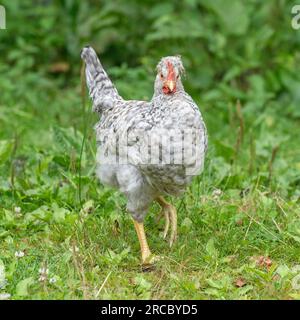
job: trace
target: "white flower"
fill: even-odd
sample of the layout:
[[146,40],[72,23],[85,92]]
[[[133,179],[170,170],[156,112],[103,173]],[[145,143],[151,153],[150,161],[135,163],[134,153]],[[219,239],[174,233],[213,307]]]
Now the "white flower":
[[5,268],[2,262],[1,261],[0,259],[0,289],[4,288],[6,286],[7,282],[5,275]]
[[25,254],[24,251],[16,251],[15,253],[15,257],[20,258],[24,257]]
[[49,279],[49,283],[52,284],[53,284],[58,280],[54,277],[53,277]]
[[222,190],[219,189],[215,189],[212,193],[213,198],[215,199],[219,198],[222,194],[223,193]]
[[47,275],[49,273],[49,269],[44,267],[39,269],[39,273],[42,275]]
[[1,293],[0,296],[0,300],[7,300],[12,296],[8,293]]
[[72,252],[79,252],[79,248],[76,246],[68,249]]
[[21,207],[14,207],[14,212],[18,214],[21,213]]
[[45,275],[41,275],[38,280],[41,282],[45,281],[47,277]]

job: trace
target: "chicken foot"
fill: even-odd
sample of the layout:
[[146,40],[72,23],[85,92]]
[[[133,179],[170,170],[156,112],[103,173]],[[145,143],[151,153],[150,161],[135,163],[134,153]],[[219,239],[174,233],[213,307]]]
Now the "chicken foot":
[[144,228],[144,224],[136,221],[137,220],[133,220],[135,228],[139,241],[141,250],[142,264],[143,266],[147,266],[151,265],[156,262],[157,258],[156,256],[152,255],[148,245],[146,236]]
[[171,248],[177,237],[177,212],[175,207],[169,203],[162,197],[158,197],[156,200],[160,205],[162,209],[159,215],[158,220],[159,221],[162,215],[164,215],[166,220],[163,234],[163,238],[166,239],[168,233],[170,228],[170,237],[169,244]]

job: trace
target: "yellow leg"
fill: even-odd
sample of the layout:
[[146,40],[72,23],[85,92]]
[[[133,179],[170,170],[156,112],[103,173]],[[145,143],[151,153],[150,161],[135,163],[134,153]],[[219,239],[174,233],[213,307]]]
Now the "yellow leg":
[[152,255],[148,245],[144,228],[144,224],[138,222],[134,220],[133,219],[135,228],[139,240],[141,251],[142,260],[142,264],[145,265],[153,263]]
[[177,215],[176,208],[165,200],[165,199],[161,196],[157,198],[157,202],[159,203],[162,208],[162,213],[165,215],[166,221],[165,227],[163,235],[164,239],[165,239],[167,235],[169,230],[169,227],[171,224],[170,241],[169,243],[171,248],[176,239],[177,235]]

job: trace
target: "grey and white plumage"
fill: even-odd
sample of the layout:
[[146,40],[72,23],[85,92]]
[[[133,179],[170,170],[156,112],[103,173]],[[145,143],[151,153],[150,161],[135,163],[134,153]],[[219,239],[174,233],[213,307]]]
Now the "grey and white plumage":
[[[104,70],[94,50],[90,47],[85,47],[82,51],[81,56],[86,65],[86,78],[90,96],[93,102],[93,109],[100,114],[101,118],[95,127],[98,145],[97,156],[97,174],[103,184],[118,188],[128,199],[127,208],[135,220],[142,222],[153,200],[162,194],[177,195],[183,192],[191,181],[194,174],[201,172],[207,147],[207,134],[205,125],[198,107],[193,100],[184,90],[180,77],[184,70],[180,56],[164,57],[157,65],[157,74],[154,86],[154,94],[151,101],[124,100],[120,95]],[[176,92],[164,93],[162,78],[167,76],[168,67],[171,63],[176,79]],[[149,145],[149,140],[158,147],[159,163],[149,163],[149,159],[152,154]],[[189,157],[179,156],[183,161],[174,163],[174,158],[184,151],[188,151]],[[183,136],[186,131],[192,132],[187,143],[182,143]],[[161,138],[167,138],[171,131],[169,142],[162,143]],[[191,169],[192,174],[187,172]]]

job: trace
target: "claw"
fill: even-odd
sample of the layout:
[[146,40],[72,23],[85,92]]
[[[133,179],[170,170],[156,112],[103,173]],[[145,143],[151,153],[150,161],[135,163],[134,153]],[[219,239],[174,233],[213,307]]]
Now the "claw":
[[171,248],[172,246],[176,240],[177,236],[177,217],[176,208],[172,205],[168,203],[161,197],[157,199],[162,208],[162,209],[158,217],[158,221],[160,220],[162,215],[164,214],[165,218],[165,226],[163,234],[163,238],[166,239],[168,233],[170,228],[170,237],[169,244]]
[[169,215],[171,223],[171,232],[169,244],[171,248],[172,246],[176,240],[177,236],[177,215],[176,210],[172,205],[170,208]]
[[159,261],[160,261],[160,257],[156,255],[152,254],[150,254],[147,258],[142,260],[142,271],[146,272],[149,271],[153,270],[155,268],[155,264]]
[[166,239],[166,237],[168,233],[170,224],[170,220],[169,213],[168,211],[165,211],[165,226],[163,234],[163,239]]

